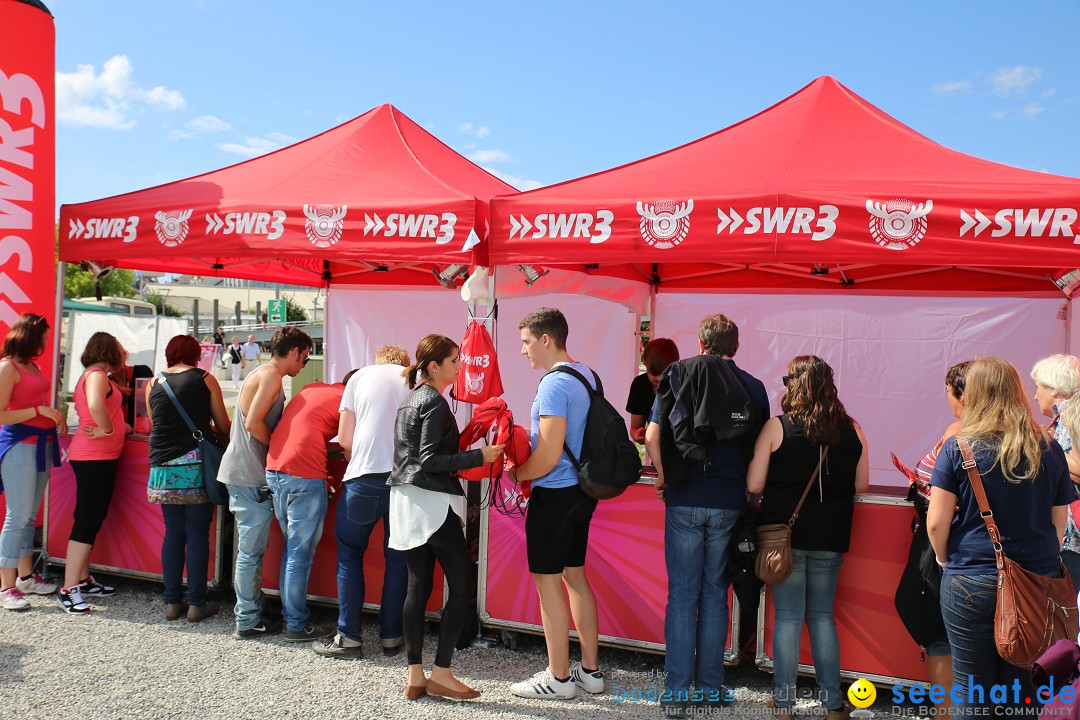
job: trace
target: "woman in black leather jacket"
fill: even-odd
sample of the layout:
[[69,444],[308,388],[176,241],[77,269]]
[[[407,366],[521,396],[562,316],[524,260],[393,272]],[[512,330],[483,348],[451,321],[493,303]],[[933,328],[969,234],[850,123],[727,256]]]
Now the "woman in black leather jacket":
[[[426,694],[467,700],[481,695],[458,680],[449,668],[455,645],[467,618],[472,580],[464,535],[465,495],[455,472],[493,461],[502,451],[503,445],[490,445],[478,450],[458,451],[459,430],[443,393],[456,379],[459,369],[458,345],[445,336],[433,334],[422,338],[415,353],[416,363],[405,370],[407,383],[413,390],[398,409],[395,428],[395,457],[390,479],[390,548],[407,552],[408,588],[403,614],[404,638],[408,661],[408,682],[404,697],[411,700]],[[422,659],[425,608],[433,586],[434,565],[437,560],[442,568],[450,591],[441,619],[438,647],[430,678],[425,677]]]

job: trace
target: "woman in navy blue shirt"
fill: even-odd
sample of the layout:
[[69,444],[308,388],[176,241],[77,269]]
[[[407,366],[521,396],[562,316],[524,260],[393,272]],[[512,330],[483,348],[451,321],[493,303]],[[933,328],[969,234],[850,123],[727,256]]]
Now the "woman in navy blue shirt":
[[[1030,671],[1006,663],[997,653],[994,638],[997,574],[994,550],[965,469],[957,441],[958,436],[970,443],[995,521],[1000,531],[1005,555],[1029,571],[1052,577],[1061,577],[1060,548],[1066,521],[1066,511],[1073,494],[1063,450],[1034,419],[1017,370],[1004,359],[989,357],[974,360],[967,372],[961,433],[945,442],[934,468],[927,522],[928,533],[943,573],[940,602],[952,652],[955,706],[960,707],[989,706],[992,685],[1008,685],[1007,704],[1025,706],[1025,699],[1034,697]],[[1018,678],[1022,692],[1015,699],[1012,687]]]

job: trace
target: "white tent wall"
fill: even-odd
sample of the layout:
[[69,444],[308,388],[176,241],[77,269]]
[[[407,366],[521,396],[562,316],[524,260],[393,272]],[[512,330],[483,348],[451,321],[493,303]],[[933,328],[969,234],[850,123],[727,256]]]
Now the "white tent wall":
[[531,369],[527,358],[521,354],[519,322],[530,312],[544,306],[558,308],[566,316],[569,328],[567,351],[573,359],[586,364],[600,376],[607,398],[616,409],[624,411],[630,384],[637,373],[638,364],[636,315],[619,303],[581,295],[561,294],[539,294],[500,300],[498,326],[495,338],[504,390],[504,397],[518,424],[529,427],[531,423],[530,412],[536,389],[544,371]]
[[[566,315],[570,329],[568,348],[572,357],[589,365],[600,375],[612,404],[622,411],[629,386],[637,369],[636,332],[637,316],[620,303],[578,295],[562,294],[535,294],[500,300],[498,326],[494,335],[506,400],[518,423],[529,427],[531,406],[542,372],[532,370],[526,358],[520,354],[521,345],[518,324],[526,314],[541,306],[557,307]],[[386,344],[401,344],[412,356],[419,340],[430,332],[442,333],[460,342],[468,323],[468,308],[457,293],[445,289],[332,287],[327,307],[326,378],[338,380],[350,369],[372,364],[377,347]],[[481,305],[477,312],[485,316],[488,309]],[[459,421],[468,416],[459,409]]]
[[69,316],[67,329],[71,354],[67,361],[64,385],[65,393],[72,393],[83,369],[79,359],[90,337],[98,331],[110,332],[128,352],[128,365],[146,365],[159,372],[167,367],[165,360],[165,347],[173,336],[186,334],[187,322],[178,318],[130,316],[91,312],[72,312]]
[[738,365],[763,381],[769,393],[772,414],[780,413],[781,379],[791,358],[810,353],[824,358],[834,369],[840,398],[851,416],[863,426],[870,448],[870,471],[872,484],[899,486],[908,484],[890,462],[890,450],[911,466],[931,448],[951,419],[944,393],[944,375],[950,365],[980,355],[996,355],[1011,361],[1019,371],[1031,396],[1035,389],[1029,375],[1033,363],[1046,355],[1066,351],[1066,324],[1061,296],[1042,298],[752,294],[740,295],[660,293],[655,304],[654,337],[672,337],[683,356],[698,353],[697,330],[700,319],[721,311],[740,327],[740,348],[735,359]]

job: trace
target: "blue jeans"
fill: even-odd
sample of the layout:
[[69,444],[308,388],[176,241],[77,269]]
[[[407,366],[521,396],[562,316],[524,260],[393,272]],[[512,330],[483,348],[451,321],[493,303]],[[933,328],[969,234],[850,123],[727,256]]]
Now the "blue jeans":
[[772,588],[775,617],[773,638],[774,684],[775,703],[779,707],[794,706],[802,627],[804,619],[809,633],[814,668],[823,706],[830,710],[842,709],[839,647],[834,618],[834,597],[843,556],[840,552],[792,549],[793,571],[787,579]]
[[236,558],[234,572],[234,588],[237,598],[234,610],[238,630],[251,629],[259,623],[263,606],[263,595],[261,587],[262,564],[268,541],[270,524],[274,518],[273,503],[269,497],[263,502],[259,502],[259,488],[233,486],[229,484],[229,508],[234,515],[236,523]]
[[183,599],[182,582],[186,565],[188,582],[188,604],[199,606],[205,605],[207,598],[207,580],[209,556],[209,529],[215,507],[211,503],[161,505],[165,528],[161,553],[165,604],[179,604]]
[[[955,708],[986,707],[994,704],[990,698],[990,688],[995,684],[1009,686],[1006,694],[1009,702],[1002,704],[1025,706],[1024,698],[1034,697],[1030,671],[1010,664],[999,657],[994,638],[994,619],[996,608],[997,578],[996,574],[967,575],[951,574],[944,575],[941,583],[940,604],[951,648],[955,693],[960,699],[953,698]],[[1019,680],[1021,687],[1018,704],[1013,702],[1013,680]]]
[[379,519],[383,518],[385,533],[383,547],[385,566],[379,615],[380,638],[386,644],[395,644],[403,635],[402,615],[407,589],[408,576],[404,551],[389,549],[389,503],[390,489],[385,483],[390,473],[381,473],[361,476],[344,482],[344,491],[338,501],[336,515],[336,530],[338,566],[337,577],[339,609],[338,632],[355,641],[361,641],[361,615],[366,591],[363,568],[363,557],[368,547],[371,534]]
[[726,572],[728,549],[734,526],[742,512],[731,510],[675,506],[666,508],[665,527],[665,556],[668,579],[668,594],[665,618],[665,685],[674,697],[685,699],[681,694],[688,692],[691,684],[707,693],[714,689],[719,692],[725,677],[724,654],[730,622],[727,595],[729,582]]
[[[33,553],[36,515],[49,479],[49,469],[39,472],[37,468],[37,444],[18,443],[5,454],[0,465],[0,474],[3,478],[6,507],[6,513],[0,537],[0,568],[16,568],[21,557],[31,557]],[[51,449],[46,452],[46,458],[52,458]]]
[[307,589],[313,556],[322,533],[328,502],[325,480],[302,478],[281,472],[267,470],[267,485],[271,488],[274,513],[279,523],[284,541],[284,548],[281,559],[279,584],[286,630],[301,631],[306,627],[311,615],[307,605]]

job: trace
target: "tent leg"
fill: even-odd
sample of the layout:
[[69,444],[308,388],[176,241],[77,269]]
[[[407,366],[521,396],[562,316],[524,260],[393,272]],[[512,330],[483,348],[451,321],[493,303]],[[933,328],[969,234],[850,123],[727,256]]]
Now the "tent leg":
[[[63,316],[64,281],[65,279],[66,263],[59,261],[57,267],[56,292],[54,314],[52,327],[53,347],[53,352],[51,378],[51,395],[54,407],[59,407],[59,399],[61,394],[59,381],[60,340],[60,332]],[[70,353],[68,359],[70,363]]]

